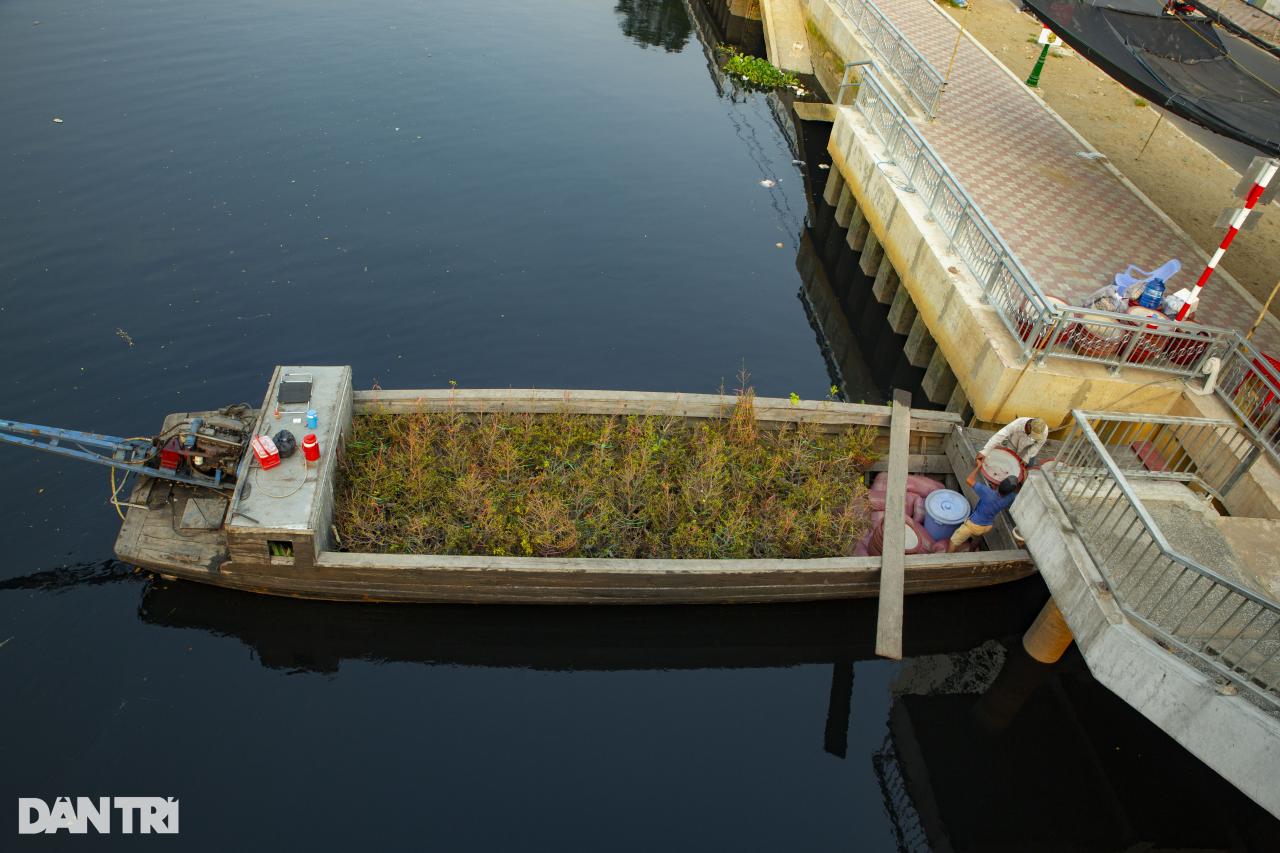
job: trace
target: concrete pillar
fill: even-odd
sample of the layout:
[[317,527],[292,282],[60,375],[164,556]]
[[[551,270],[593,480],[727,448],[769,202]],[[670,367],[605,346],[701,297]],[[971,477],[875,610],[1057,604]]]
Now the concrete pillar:
[[945,404],[949,399],[957,383],[956,377],[941,349],[935,349],[922,381],[921,386],[929,400],[937,405]]
[[909,331],[904,351],[909,361],[914,367],[928,368],[937,348],[936,343],[923,318],[917,313]]
[[899,287],[890,305],[888,316],[888,321],[890,326],[896,334],[903,335],[908,334],[917,314],[917,309],[906,287]]
[[873,284],[873,292],[878,302],[886,305],[891,304],[899,285],[900,279],[889,258],[886,254],[882,259]]
[[857,203],[856,198],[847,185],[842,190],[836,207],[835,218],[836,222],[843,228],[848,228],[851,220],[851,213],[852,209],[857,207]]
[[969,401],[962,384],[957,381],[954,389],[946,405],[946,411],[959,415],[963,417],[965,412],[969,405]]
[[870,227],[860,208],[855,207],[847,232],[847,242],[850,248],[856,252],[860,252],[863,250]]
[[823,195],[824,200],[831,206],[836,206],[839,200],[841,192],[845,187],[845,182],[842,175],[838,169],[832,168],[828,173]]
[[868,230],[860,261],[860,265],[863,271],[867,276],[874,277],[877,273],[880,262],[884,254],[883,249],[875,232]]
[[1023,637],[1022,644],[1028,654],[1041,663],[1052,664],[1059,660],[1073,640],[1072,633],[1056,603],[1050,598]]

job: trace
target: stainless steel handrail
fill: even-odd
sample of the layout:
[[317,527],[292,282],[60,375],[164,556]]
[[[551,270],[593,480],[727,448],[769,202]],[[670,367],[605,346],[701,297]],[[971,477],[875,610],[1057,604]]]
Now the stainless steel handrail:
[[[1210,670],[1269,705],[1280,707],[1280,605],[1242,586],[1173,549],[1128,480],[1146,476],[1136,470],[1123,471],[1112,452],[1124,450],[1125,444],[1103,442],[1093,424],[1121,418],[1142,430],[1142,422],[1130,416],[1075,411],[1073,426],[1054,463],[1043,474],[1124,615],[1157,639],[1190,655]],[[1182,426],[1220,436],[1225,432],[1241,435],[1233,422],[1187,419]],[[1210,461],[1221,447],[1188,447],[1188,456]],[[1198,469],[1190,468],[1192,480],[1210,490],[1212,485],[1200,479]],[[1177,427],[1179,419],[1166,417],[1157,422]],[[1246,446],[1232,440],[1236,453]],[[1194,441],[1189,433],[1181,441]]]
[[931,63],[921,55],[905,36],[871,0],[838,0],[838,6],[847,16],[853,27],[861,33],[865,41],[886,68],[902,81],[906,90],[927,115],[932,115],[937,107],[944,84],[943,77]]
[[844,104],[848,90],[858,90],[853,105],[887,149],[887,156],[906,174],[909,187],[921,199],[933,221],[949,239],[948,249],[954,251],[981,286],[984,300],[993,307],[1026,358],[1075,360],[1106,364],[1112,371],[1135,367],[1189,378],[1201,375],[1210,357],[1222,362],[1215,393],[1276,462],[1280,461],[1280,368],[1272,369],[1258,350],[1236,331],[1193,323],[1141,318],[1051,302],[958,181],[877,78],[875,68],[865,66],[856,80],[853,65],[846,67],[836,102]]

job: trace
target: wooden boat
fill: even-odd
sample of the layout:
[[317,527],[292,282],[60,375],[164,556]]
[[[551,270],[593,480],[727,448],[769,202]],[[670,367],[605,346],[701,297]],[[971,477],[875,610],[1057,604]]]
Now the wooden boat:
[[[465,412],[568,412],[586,414],[651,414],[697,419],[721,416],[733,398],[713,395],[603,391],[519,390],[352,390],[350,367],[276,367],[252,432],[270,435],[283,428],[317,435],[320,459],[308,466],[299,453],[267,472],[252,464],[252,452],[242,457],[231,494],[142,475],[133,488],[115,550],[120,559],[166,576],[267,594],[318,599],[379,602],[617,604],[777,602],[877,596],[880,583],[881,557],[735,560],[558,558],[347,553],[338,549],[332,525],[338,457],[351,428],[353,414],[376,411],[403,413],[453,410]],[[1027,551],[1015,548],[1004,524],[987,537],[994,551],[906,556],[902,562],[905,593],[936,592],[997,584],[1026,576],[1035,570]],[[973,447],[953,414],[909,409],[898,416],[910,419],[909,447],[896,458],[881,460],[872,470],[892,465],[945,477],[960,488],[975,456]],[[887,449],[892,410],[888,407],[756,398],[756,418],[762,427],[805,421],[832,432],[857,424],[876,427]],[[280,402],[281,383],[297,373],[309,375],[309,398],[302,404]],[[165,430],[206,413],[177,413],[165,420]],[[315,410],[319,426],[308,431],[301,427],[303,410]]]

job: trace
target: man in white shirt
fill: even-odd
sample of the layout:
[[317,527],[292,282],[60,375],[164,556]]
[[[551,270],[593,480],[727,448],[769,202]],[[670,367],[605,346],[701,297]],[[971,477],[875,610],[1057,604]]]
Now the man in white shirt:
[[1034,461],[1048,439],[1049,431],[1046,423],[1039,418],[1023,417],[1014,420],[992,435],[978,455],[978,463],[982,461],[989,452],[1000,447],[1008,448],[1018,455],[1028,467],[1032,467]]

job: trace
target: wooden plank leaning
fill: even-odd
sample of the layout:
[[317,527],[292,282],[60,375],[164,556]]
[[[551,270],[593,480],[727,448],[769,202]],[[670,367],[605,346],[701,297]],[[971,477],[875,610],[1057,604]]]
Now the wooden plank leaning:
[[899,661],[902,655],[905,529],[905,502],[908,467],[911,411],[911,395],[907,392],[895,389],[891,416],[888,478],[885,502],[884,528],[876,640],[876,654]]

